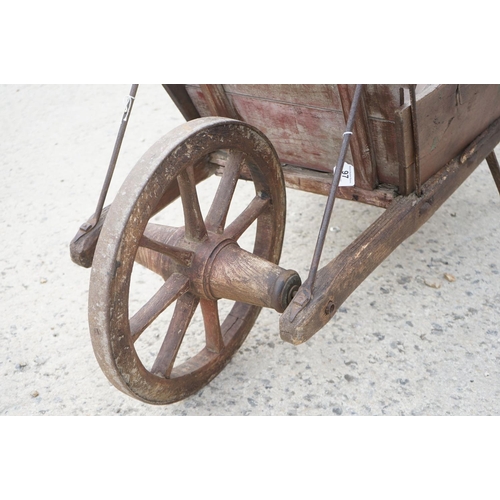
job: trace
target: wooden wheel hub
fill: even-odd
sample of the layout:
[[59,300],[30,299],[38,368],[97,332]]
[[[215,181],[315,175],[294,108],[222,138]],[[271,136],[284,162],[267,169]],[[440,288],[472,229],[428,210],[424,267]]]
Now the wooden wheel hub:
[[284,269],[241,248],[235,240],[210,231],[202,241],[190,241],[186,237],[184,228],[149,225],[146,231],[148,241],[140,240],[146,247],[140,247],[136,260],[166,279],[174,273],[178,273],[189,278],[191,292],[200,297],[211,300],[227,299],[274,309],[278,312],[283,312],[302,283],[299,276],[295,271]]

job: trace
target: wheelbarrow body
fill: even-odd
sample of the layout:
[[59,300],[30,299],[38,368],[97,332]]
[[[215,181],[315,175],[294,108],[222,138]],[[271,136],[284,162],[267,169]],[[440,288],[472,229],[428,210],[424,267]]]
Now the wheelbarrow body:
[[[217,375],[244,340],[263,306],[280,312],[280,338],[297,345],[307,340],[328,322],[351,293],[399,244],[416,231],[486,158],[500,190],[500,171],[493,149],[500,141],[500,85],[364,85],[360,100],[353,85],[163,85],[187,121],[158,142],[139,161],[116,198],[90,230],[82,227],[71,244],[72,260],[86,267],[93,266],[89,304],[91,337],[99,364],[113,384],[125,393],[154,405],[174,402],[191,395]],[[285,187],[361,202],[388,209],[360,236],[304,284],[295,271],[282,269],[279,265],[285,222]],[[138,312],[132,315],[128,307],[130,279],[135,262],[163,277],[164,284]],[[134,347],[140,336],[175,302],[175,308],[167,333],[152,366],[146,366]],[[201,309],[205,334],[202,348],[182,363],[175,361],[196,309]],[[254,196],[233,222],[226,221],[236,184],[243,179],[255,184]],[[221,179],[207,215],[200,210],[197,194],[198,184],[214,173]],[[152,223],[155,216],[180,196],[185,219],[182,227]],[[345,162],[352,170],[351,185],[336,187],[333,172],[347,135],[351,135]],[[239,238],[251,227],[256,227],[254,248],[247,252],[238,245]],[[221,299],[235,304],[224,319],[219,306]],[[352,108],[358,109],[350,132],[345,130]]]
[[[365,85],[363,97],[346,161],[355,167],[356,186],[351,189],[343,188],[338,192],[339,197],[376,205],[387,205],[384,193],[368,193],[379,188],[397,189],[398,194],[407,195],[415,190],[415,167],[417,151],[419,156],[421,184],[425,182],[462,151],[500,115],[500,85],[453,85],[416,85],[415,115],[419,119],[413,120],[409,86],[393,85]],[[330,173],[338,158],[354,91],[355,85],[326,85],[166,85],[167,89],[183,114],[190,118],[201,116],[224,116],[241,120],[255,126],[267,136],[275,147],[283,167],[287,185],[324,194],[326,188],[310,187],[305,180],[300,186],[297,168]]]

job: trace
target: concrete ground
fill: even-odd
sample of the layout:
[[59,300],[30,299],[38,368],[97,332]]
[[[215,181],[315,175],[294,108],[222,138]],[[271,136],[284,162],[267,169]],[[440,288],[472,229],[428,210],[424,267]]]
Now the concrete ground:
[[[132,399],[113,387],[101,371],[92,351],[87,322],[87,300],[90,272],[71,263],[68,246],[81,223],[93,213],[112,150],[129,85],[69,86],[29,86],[5,85],[0,87],[1,170],[0,199],[0,233],[3,239],[0,254],[0,336],[0,415],[422,415],[500,415],[500,262],[500,198],[485,162],[419,231],[406,241],[349,297],[333,320],[309,341],[297,347],[281,342],[278,330],[279,314],[264,310],[243,345],[223,372],[199,393],[183,401],[167,406],[151,406]],[[111,190],[113,197],[126,175],[149,146],[183,120],[160,86],[141,85]],[[289,190],[286,234],[281,265],[306,277],[324,206],[324,197]],[[335,207],[323,260],[333,257],[380,215],[381,209],[339,200]]]

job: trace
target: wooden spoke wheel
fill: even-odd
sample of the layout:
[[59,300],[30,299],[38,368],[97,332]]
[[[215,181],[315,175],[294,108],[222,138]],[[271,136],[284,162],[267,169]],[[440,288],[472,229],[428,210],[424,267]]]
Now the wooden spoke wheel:
[[[196,392],[220,372],[245,339],[263,306],[284,310],[300,284],[298,274],[278,267],[285,226],[285,190],[281,168],[274,148],[262,133],[245,123],[225,118],[201,118],[182,125],[161,139],[143,156],[124,183],[110,209],[99,239],[92,268],[89,298],[89,321],[93,347],[100,366],[113,384],[128,395],[152,404],[166,404],[180,400]],[[214,154],[226,159],[216,196],[204,217],[200,208],[194,172],[199,164],[212,160]],[[164,284],[132,315],[129,303],[131,276],[136,262],[160,275]],[[182,227],[151,223],[150,219],[158,212],[158,205],[171,183],[178,183],[184,222]],[[168,309],[171,313],[170,322],[162,333],[163,338],[149,365],[140,358],[135,345]],[[225,224],[241,172],[249,173],[255,188],[255,196],[232,222]],[[188,328],[198,307],[200,309],[204,331],[202,346],[185,360],[177,360],[179,350],[188,337]],[[253,251],[244,251],[236,242],[252,225],[255,229]],[[222,316],[219,309],[220,298],[231,301],[231,310]]]

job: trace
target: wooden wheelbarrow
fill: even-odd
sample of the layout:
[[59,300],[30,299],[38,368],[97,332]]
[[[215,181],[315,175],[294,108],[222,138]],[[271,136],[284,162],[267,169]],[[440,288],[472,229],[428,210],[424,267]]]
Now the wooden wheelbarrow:
[[[263,306],[280,312],[280,338],[295,345],[304,342],[323,327],[360,283],[401,243],[416,231],[486,158],[500,191],[500,168],[493,150],[500,141],[500,85],[163,85],[187,121],[154,144],[135,165],[112,204],[103,208],[105,196],[138,87],[133,85],[104,187],[95,214],[80,229],[70,245],[73,262],[92,269],[89,298],[90,335],[98,362],[109,380],[121,391],[150,404],[168,404],[192,395],[217,375],[244,341]],[[309,273],[303,284],[297,272],[279,267],[286,217],[286,187],[328,196]],[[318,269],[326,232],[336,197],[386,208],[384,214],[324,268]],[[131,306],[131,278],[137,263],[161,277],[159,287],[133,314]],[[146,359],[138,346],[167,314],[169,319],[152,359]],[[203,213],[197,192],[203,182],[214,173],[220,180],[208,209]],[[252,184],[251,195],[240,211],[229,216],[240,183]],[[169,222],[172,204],[179,198],[182,206],[183,223]],[[192,337],[196,340],[184,355],[179,354]],[[240,242],[248,235],[252,243],[246,250]]]

